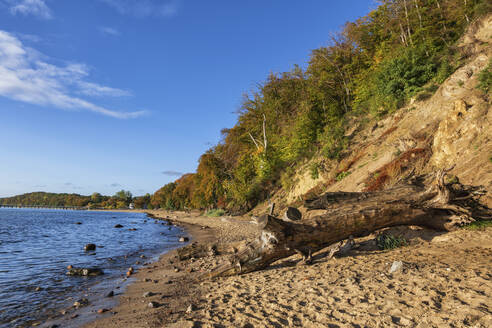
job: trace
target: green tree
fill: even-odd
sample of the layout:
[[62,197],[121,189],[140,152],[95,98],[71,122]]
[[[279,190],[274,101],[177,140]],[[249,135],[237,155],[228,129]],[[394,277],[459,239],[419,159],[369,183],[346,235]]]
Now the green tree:
[[113,196],[117,199],[127,204],[129,204],[132,200],[133,197],[131,192],[129,191],[124,190],[120,190]]

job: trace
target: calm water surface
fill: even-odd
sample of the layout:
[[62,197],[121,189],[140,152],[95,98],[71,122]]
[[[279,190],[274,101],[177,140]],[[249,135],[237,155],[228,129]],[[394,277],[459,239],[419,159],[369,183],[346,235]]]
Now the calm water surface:
[[[70,305],[79,297],[85,296],[88,289],[97,290],[97,286],[113,286],[110,282],[120,281],[129,266],[135,266],[136,261],[144,262],[156,258],[160,253],[178,247],[178,237],[184,232],[180,229],[149,218],[144,213],[127,213],[80,211],[29,209],[0,209],[0,327],[27,327],[33,322],[40,322]],[[71,277],[66,275],[66,268],[69,264],[75,267],[98,267],[104,270],[105,274],[99,277]],[[86,252],[82,249],[86,243],[94,243],[98,246],[95,252]],[[123,228],[114,228],[114,224],[122,224]],[[130,231],[131,227],[137,231]]]

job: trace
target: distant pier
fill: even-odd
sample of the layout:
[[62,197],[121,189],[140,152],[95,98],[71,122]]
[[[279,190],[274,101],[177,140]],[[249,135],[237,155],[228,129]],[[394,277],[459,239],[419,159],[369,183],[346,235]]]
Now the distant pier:
[[52,206],[32,205],[12,205],[0,204],[0,208],[25,208],[44,209],[48,209],[67,210],[88,210],[88,206]]

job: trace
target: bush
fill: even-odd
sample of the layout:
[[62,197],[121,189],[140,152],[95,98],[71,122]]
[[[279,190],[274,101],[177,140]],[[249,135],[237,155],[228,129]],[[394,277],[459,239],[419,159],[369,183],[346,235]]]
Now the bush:
[[396,236],[383,234],[379,234],[376,238],[376,243],[379,249],[383,250],[387,250],[396,248],[404,246],[407,246],[408,244],[405,238]]
[[326,126],[323,132],[320,137],[320,142],[322,145],[322,154],[331,159],[338,159],[341,157],[341,153],[347,146],[348,141],[344,134],[344,125],[342,120],[340,120]]
[[488,66],[483,69],[479,74],[479,82],[477,87],[485,93],[488,94],[491,92],[492,88],[492,58],[489,62]]
[[407,99],[419,91],[421,87],[433,78],[436,74],[437,68],[432,58],[428,56],[423,48],[410,48],[402,52],[399,56],[382,62],[374,74],[375,81],[370,82],[374,91],[370,93],[374,98],[372,105],[371,111],[379,114],[393,111],[401,107]]
[[435,80],[438,84],[442,84],[454,71],[455,70],[453,66],[449,63],[449,60],[443,60],[437,71],[436,75]]
[[295,171],[294,167],[290,166],[287,166],[283,171],[280,176],[280,182],[283,189],[287,191],[290,190],[293,184],[294,180]]
[[209,210],[205,215],[205,216],[210,217],[219,217],[224,215],[225,213],[226,212],[222,209],[211,209],[213,210]]
[[415,99],[418,101],[423,101],[430,98],[433,94],[429,92],[425,91],[418,93]]
[[319,171],[321,167],[321,164],[316,162],[311,164],[309,169],[311,178],[314,180],[318,179],[319,177]]

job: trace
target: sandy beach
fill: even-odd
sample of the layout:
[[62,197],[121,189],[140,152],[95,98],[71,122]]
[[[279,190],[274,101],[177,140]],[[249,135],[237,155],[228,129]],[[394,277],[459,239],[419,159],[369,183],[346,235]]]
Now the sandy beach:
[[[492,262],[492,229],[473,231],[463,229],[452,233],[442,233],[416,227],[395,227],[389,232],[405,237],[409,242],[408,246],[386,251],[379,251],[374,242],[375,234],[355,240],[356,247],[343,257],[327,258],[327,249],[316,252],[313,265],[295,266],[301,257],[297,256],[278,261],[265,270],[244,275],[212,280],[201,279],[202,275],[225,260],[225,256],[213,255],[180,261],[175,250],[162,256],[159,261],[139,270],[134,276],[136,280],[119,299],[119,305],[84,327],[356,327],[492,327],[492,288],[490,266]],[[258,232],[248,217],[235,217],[207,218],[195,214],[149,211],[154,217],[171,218],[175,224],[183,226],[192,237],[191,242],[198,245],[240,241],[254,237]],[[395,261],[402,261],[402,266],[393,272],[389,271]]]

